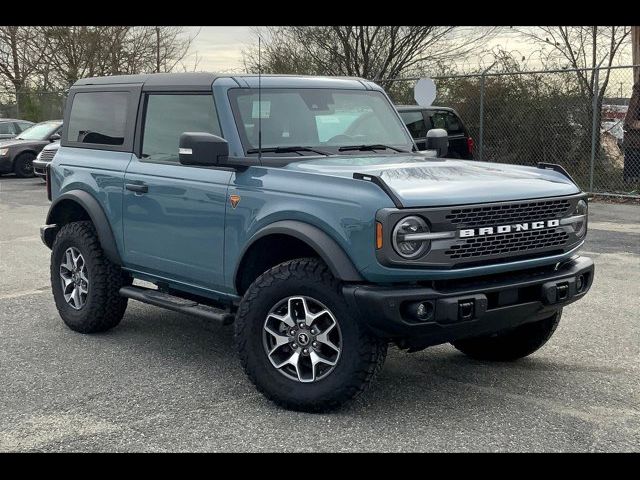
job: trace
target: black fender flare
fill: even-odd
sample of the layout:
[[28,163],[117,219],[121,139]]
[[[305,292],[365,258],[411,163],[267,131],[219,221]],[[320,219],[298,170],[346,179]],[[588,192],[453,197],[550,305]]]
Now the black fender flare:
[[360,282],[364,280],[349,257],[336,241],[319,228],[304,222],[292,220],[284,220],[272,223],[258,230],[250,239],[242,250],[234,272],[234,285],[237,284],[240,266],[247,252],[254,243],[265,236],[275,234],[283,234],[288,235],[304,242],[317,252],[337,279],[347,282]]
[[83,190],[71,190],[59,196],[52,204],[47,215],[46,225],[53,225],[59,223],[60,216],[59,209],[55,208],[64,201],[73,201],[82,207],[88,214],[96,230],[102,248],[109,260],[117,265],[122,265],[122,263],[113,232],[104,210],[96,199],[90,194]]

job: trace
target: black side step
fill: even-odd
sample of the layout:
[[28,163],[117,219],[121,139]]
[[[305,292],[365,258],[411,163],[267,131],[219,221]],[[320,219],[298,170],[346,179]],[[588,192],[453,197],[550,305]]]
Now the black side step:
[[226,326],[234,322],[234,315],[228,311],[216,308],[211,306],[198,303],[195,301],[164,293],[157,290],[133,286],[128,286],[120,288],[119,292],[121,296],[159,307],[178,312],[197,316],[209,320],[217,321]]

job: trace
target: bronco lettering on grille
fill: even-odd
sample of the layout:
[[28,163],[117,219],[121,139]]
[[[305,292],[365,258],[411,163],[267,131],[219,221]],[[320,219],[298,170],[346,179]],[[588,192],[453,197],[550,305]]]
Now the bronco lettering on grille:
[[560,222],[557,218],[552,220],[520,223],[509,225],[502,225],[494,227],[484,227],[472,229],[463,229],[459,230],[459,238],[466,238],[497,234],[502,234],[547,228],[559,226]]

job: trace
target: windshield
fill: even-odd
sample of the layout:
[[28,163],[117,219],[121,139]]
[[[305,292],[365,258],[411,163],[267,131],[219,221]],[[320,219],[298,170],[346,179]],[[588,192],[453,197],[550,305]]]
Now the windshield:
[[[232,89],[229,94],[239,132],[247,154],[255,154],[258,146],[258,119],[261,117],[262,149],[286,155],[305,154],[314,155],[319,151],[331,154],[344,153],[358,153],[358,149],[348,149],[352,147],[376,146],[375,150],[382,150],[386,153],[412,150],[413,143],[393,107],[381,92],[338,89],[289,89],[262,89],[260,103],[257,89]],[[307,150],[298,150],[294,153],[286,147],[307,147]]]
[[32,140],[46,140],[61,126],[61,122],[44,122],[35,125],[23,131],[20,135],[16,137],[17,139]]

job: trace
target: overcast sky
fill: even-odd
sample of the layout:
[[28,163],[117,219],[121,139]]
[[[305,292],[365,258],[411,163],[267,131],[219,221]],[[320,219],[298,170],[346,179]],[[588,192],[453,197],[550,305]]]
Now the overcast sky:
[[[252,31],[253,27],[244,26],[228,27],[208,27],[186,27],[187,32],[192,36],[197,35],[192,45],[190,55],[185,61],[187,68],[192,69],[197,55],[198,61],[197,70],[202,71],[227,72],[243,72],[242,49],[256,42],[256,38]],[[523,55],[528,57],[533,50],[532,46],[505,28],[505,31],[490,41],[487,48],[500,47],[506,50],[517,50]],[[529,61],[528,68],[540,68],[539,62]],[[472,63],[465,66],[469,68],[475,67]],[[630,53],[626,64],[630,63]]]

